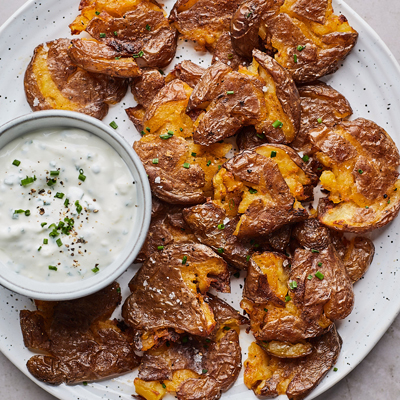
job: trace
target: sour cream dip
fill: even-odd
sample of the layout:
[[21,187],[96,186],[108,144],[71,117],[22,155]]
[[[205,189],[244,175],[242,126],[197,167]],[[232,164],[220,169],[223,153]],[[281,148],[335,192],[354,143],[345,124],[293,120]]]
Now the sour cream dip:
[[119,155],[108,143],[84,130],[68,128],[32,132],[12,141],[0,150],[0,259],[5,266],[20,274],[36,280],[50,282],[70,282],[84,279],[100,273],[116,259],[120,251],[127,245],[129,234],[133,230],[137,211],[135,182],[128,167]]

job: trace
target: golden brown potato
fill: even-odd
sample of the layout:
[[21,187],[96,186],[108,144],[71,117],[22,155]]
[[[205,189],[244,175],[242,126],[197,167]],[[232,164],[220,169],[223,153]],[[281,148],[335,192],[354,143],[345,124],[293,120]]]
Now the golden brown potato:
[[192,88],[196,86],[200,80],[201,77],[206,70],[206,69],[194,63],[189,60],[185,60],[180,63],[176,65],[173,71],[167,76],[166,81],[168,82],[174,79],[178,79],[184,82]]
[[125,109],[126,114],[134,125],[137,131],[141,133],[143,136],[145,133],[143,123],[143,121],[145,113],[145,109],[142,105],[138,105],[136,106]]
[[212,64],[218,61],[222,62],[227,65],[234,70],[238,70],[239,66],[248,66],[251,61],[251,57],[243,57],[237,54],[233,48],[232,45],[230,33],[229,31],[223,33],[215,44],[215,48],[213,52]]
[[254,149],[243,151],[224,164],[213,180],[214,190],[214,200],[216,204],[224,208],[227,216],[231,218],[240,215],[240,219],[233,234],[241,239],[267,235],[286,224],[308,219],[308,214],[300,202],[312,199],[312,188],[317,178],[305,165],[299,156],[291,148],[281,145],[265,145]]
[[192,89],[186,84],[179,80],[172,80],[159,91],[146,111],[143,120],[142,140],[134,142],[134,148],[143,163],[148,175],[153,194],[164,201],[174,204],[195,204],[204,202],[206,198],[212,194],[212,179],[219,167],[226,161],[225,155],[231,148],[230,144],[219,143],[206,147],[194,144],[192,140],[193,122],[185,112]]
[[313,347],[312,352],[308,355],[302,358],[296,359],[284,359],[271,356],[261,349],[256,343],[252,343],[249,348],[248,354],[248,358],[244,363],[245,368],[244,377],[244,381],[247,387],[253,390],[256,395],[265,398],[273,398],[277,396],[286,394],[291,399],[296,400],[300,400],[307,396],[320,382],[337,361],[341,349],[342,341],[333,324],[329,331],[322,336],[309,340]]
[[367,232],[385,225],[396,217],[400,208],[400,183],[397,170],[400,160],[398,149],[388,134],[380,127],[371,121],[360,118],[353,121],[344,121],[331,128],[323,126],[314,129],[309,132],[312,143],[317,149],[315,157],[326,169],[320,176],[322,187],[330,192],[328,198],[320,199],[318,210],[318,218],[325,225],[336,230],[360,233]]
[[155,2],[144,0],[131,0],[123,2],[110,2],[106,3],[102,0],[94,0],[81,5],[81,14],[70,26],[72,34],[76,34],[85,30],[94,38],[110,46],[118,52],[120,56],[134,57],[142,66],[163,68],[169,64],[175,55],[177,42],[177,33],[175,29],[170,27],[159,5]]
[[176,28],[182,35],[184,39],[192,40],[196,42],[196,50],[203,50],[207,49],[212,51],[216,43],[222,34],[229,30],[230,23],[233,13],[243,0],[223,0],[219,1],[207,0],[177,0],[170,14],[170,20]]
[[36,301],[37,311],[21,310],[20,315],[20,322],[25,346],[32,349],[43,351],[46,355],[35,355],[28,360],[27,367],[30,373],[40,381],[56,385],[63,383],[70,384],[101,379],[130,371],[139,365],[140,359],[135,353],[132,344],[132,332],[128,330],[120,330],[121,325],[115,320],[110,320],[111,315],[121,301],[121,291],[118,283],[114,283],[94,294],[77,300],[58,302],[52,302]]
[[226,262],[205,245],[197,244],[171,244],[151,255],[136,274],[129,284],[132,293],[123,305],[122,314],[126,323],[137,331],[135,344],[138,349],[144,351],[160,344],[167,340],[176,340],[177,334],[185,332],[200,336],[208,336],[213,330],[216,324],[211,307],[204,301],[204,295],[211,285],[221,292],[230,292],[229,273]]
[[312,81],[337,70],[339,64],[345,58],[355,45],[358,35],[356,31],[349,25],[344,15],[334,15],[331,0],[315,0],[311,2],[303,0],[273,0],[265,2],[258,0],[247,0],[239,6],[232,18],[231,29],[232,44],[237,53],[243,56],[249,56],[252,50],[256,47],[260,36],[268,52],[273,48],[275,61],[290,72],[296,82],[301,83]]
[[265,53],[255,50],[253,54],[253,62],[247,69],[239,66],[239,71],[231,71],[231,68],[220,62],[214,63],[203,76],[194,90],[189,101],[188,110],[196,108],[206,109],[205,113],[201,114],[195,123],[194,142],[201,144],[210,144],[235,134],[243,126],[254,125],[257,132],[267,138],[270,143],[288,143],[293,140],[300,126],[300,103],[297,89],[289,74],[276,62]]
[[312,151],[312,147],[308,132],[321,124],[332,126],[341,121],[348,118],[353,113],[350,105],[346,98],[330,86],[320,81],[317,81],[312,83],[298,86],[298,90],[300,95],[301,113],[301,123],[299,132],[294,141],[289,145],[296,150],[304,152],[308,154]]
[[137,103],[147,109],[150,105],[152,101],[157,94],[165,85],[165,79],[161,73],[157,69],[151,68],[142,68],[141,71],[141,76],[132,79],[131,88],[132,93]]
[[306,356],[312,353],[313,347],[311,343],[304,340],[294,344],[289,342],[273,341],[265,342],[267,341],[262,341],[258,343],[267,354],[279,358],[297,358]]
[[29,104],[33,111],[52,109],[60,109],[81,112],[99,119],[104,118],[108,111],[109,104],[114,104],[120,101],[126,93],[127,85],[127,80],[90,73],[74,65],[71,59],[68,55],[69,39],[58,39],[35,47],[33,56],[25,73],[24,82],[25,93]]
[[[218,323],[210,340],[186,335],[182,336],[179,342],[169,343],[157,349],[151,349],[145,353],[139,368],[139,375],[135,382],[135,388],[138,394],[142,395],[146,400],[161,399],[165,392],[175,392],[178,399],[183,400],[197,399],[206,400],[220,399],[221,391],[226,391],[236,380],[241,368],[241,352],[238,337],[239,325],[247,323],[247,319],[243,317],[225,302],[213,296],[208,300]],[[155,388],[162,396],[154,397],[153,393],[146,393],[143,388]],[[156,382],[162,382],[163,392],[156,386]]]
[[137,257],[135,262],[143,262],[153,254],[163,249],[163,246],[173,243],[197,243],[197,240],[190,227],[185,221],[182,214],[184,210],[181,206],[174,206],[163,202],[153,197],[153,210],[156,206],[158,213],[152,213],[152,217],[148,233],[145,241]]
[[72,39],[71,45],[68,49],[68,54],[75,65],[89,72],[98,73],[121,78],[129,78],[141,75],[141,72],[134,58],[130,57],[121,57],[118,52],[109,46],[95,40],[85,39]]

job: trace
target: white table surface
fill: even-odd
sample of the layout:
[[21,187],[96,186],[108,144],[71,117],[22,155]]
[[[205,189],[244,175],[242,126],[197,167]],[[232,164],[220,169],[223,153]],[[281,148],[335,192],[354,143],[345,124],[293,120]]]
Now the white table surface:
[[[394,323],[367,357],[344,379],[324,394],[318,397],[317,400],[334,400],[338,399],[353,400],[400,400],[400,316],[398,316]],[[378,1],[364,0],[345,0],[351,7],[372,26],[391,50],[396,58],[400,63],[400,0],[382,0]],[[39,387],[17,369],[4,355],[0,353],[0,400],[55,400],[55,398]],[[0,0],[0,26],[19,8],[26,0]],[[71,2],[76,0],[61,0]]]

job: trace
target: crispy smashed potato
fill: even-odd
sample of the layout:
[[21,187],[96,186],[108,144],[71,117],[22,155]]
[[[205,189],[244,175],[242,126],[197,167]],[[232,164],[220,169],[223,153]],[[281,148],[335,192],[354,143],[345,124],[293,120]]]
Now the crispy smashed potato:
[[312,151],[312,145],[308,133],[312,129],[322,124],[332,126],[347,118],[352,115],[352,110],[350,105],[346,98],[330,86],[322,82],[319,81],[308,84],[298,86],[298,90],[300,95],[301,113],[301,127],[294,141],[289,145],[296,150],[304,152],[308,154]]
[[70,26],[72,34],[78,34],[85,30],[95,39],[108,45],[118,52],[118,56],[135,57],[142,66],[163,68],[169,64],[175,55],[177,43],[177,34],[175,29],[171,28],[158,3],[145,0],[126,0],[122,2],[98,0],[82,1],[80,8],[81,13]]
[[31,349],[45,352],[45,355],[36,355],[30,358],[27,363],[28,370],[34,377],[43,382],[55,385],[66,383],[70,384],[101,379],[130,371],[139,365],[140,359],[135,353],[132,344],[133,336],[130,330],[122,330],[116,320],[110,320],[111,315],[121,301],[120,287],[117,283],[113,283],[104,289],[92,295],[72,301],[54,302],[36,301],[37,311],[21,310],[20,315],[20,322],[25,346]]
[[195,50],[213,50],[216,43],[223,33],[229,30],[231,18],[236,9],[243,0],[222,0],[218,1],[206,0],[177,0],[170,14],[169,19],[176,28],[182,35],[184,39],[191,40],[196,42]]
[[144,354],[139,370],[139,375],[135,382],[135,391],[147,400],[161,399],[166,392],[176,393],[177,398],[181,400],[210,400],[219,399],[222,391],[228,390],[236,380],[241,368],[241,352],[239,344],[239,325],[247,323],[247,319],[243,317],[225,302],[215,297],[210,297],[209,303],[213,310],[215,317],[218,322],[210,339],[206,339],[187,335],[182,336],[179,342],[169,343],[157,349],[151,349]]
[[234,70],[238,70],[240,66],[248,66],[251,61],[251,57],[243,57],[237,54],[233,48],[232,45],[230,32],[224,32],[220,37],[216,43],[215,48],[213,52],[212,64],[218,61],[222,62],[227,65]]
[[317,149],[315,157],[326,169],[320,176],[321,186],[330,192],[328,198],[321,198],[318,209],[318,218],[325,225],[336,230],[360,233],[367,232],[385,225],[395,218],[400,208],[400,183],[397,170],[400,160],[399,152],[395,144],[386,131],[373,122],[361,118],[351,121],[344,121],[331,128],[323,126],[314,129],[309,133],[312,143]]
[[225,155],[231,148],[230,144],[219,143],[206,147],[194,144],[192,140],[193,122],[185,112],[192,89],[186,84],[179,80],[172,80],[159,91],[146,111],[143,120],[143,136],[141,140],[134,143],[134,148],[141,159],[148,175],[153,194],[164,201],[174,204],[195,204],[204,202],[206,198],[212,194],[212,178],[219,168],[226,160]]
[[175,66],[173,71],[168,75],[166,80],[168,82],[174,79],[178,79],[184,82],[193,88],[197,85],[201,77],[206,70],[206,69],[194,63],[189,60],[185,60]]
[[234,217],[240,214],[240,219],[233,234],[241,238],[248,238],[268,234],[280,228],[285,224],[303,220],[308,218],[308,214],[300,202],[312,199],[312,188],[317,178],[305,165],[299,156],[291,148],[281,145],[265,145],[252,150],[247,150],[240,153],[224,164],[213,180],[214,190],[214,202],[224,208],[228,217]]
[[158,69],[152,68],[143,68],[141,71],[141,76],[132,79],[131,87],[131,91],[137,103],[142,106],[146,109],[150,106],[154,98],[157,94],[165,85],[165,79]]
[[301,400],[315,388],[337,361],[342,345],[342,340],[333,324],[329,331],[323,335],[309,340],[312,347],[311,353],[302,358],[296,359],[284,359],[269,355],[257,343],[252,343],[249,348],[248,354],[248,358],[244,363],[245,370],[244,375],[244,381],[247,387],[253,390],[256,395],[266,398],[273,398],[277,396],[286,394],[290,399],[297,400]]
[[121,78],[129,78],[137,76],[141,74],[141,71],[133,57],[123,57],[119,56],[119,53],[109,46],[95,40],[83,39],[72,39],[71,45],[68,49],[68,54],[75,65],[85,70],[90,72],[103,74]]
[[151,255],[136,274],[129,284],[132,293],[123,305],[122,314],[126,323],[137,331],[135,342],[137,349],[144,351],[161,344],[167,340],[177,340],[177,333],[185,332],[201,336],[209,336],[216,324],[211,307],[204,301],[204,295],[211,285],[221,292],[230,292],[229,275],[226,262],[206,246],[199,244],[171,244]]
[[247,69],[240,66],[238,71],[233,71],[230,67],[219,61],[212,65],[204,74],[191,95],[188,106],[188,110],[198,108],[207,110],[198,117],[195,123],[194,142],[206,145],[234,135],[242,126],[253,125],[259,134],[266,137],[269,142],[276,143],[289,143],[295,138],[300,126],[300,104],[298,91],[290,75],[275,61],[264,53],[254,49],[252,63]]
[[25,73],[24,82],[25,93],[28,102],[33,111],[52,109],[60,109],[81,112],[99,119],[104,118],[108,111],[109,105],[119,102],[125,94],[127,89],[127,80],[90,73],[74,65],[68,54],[68,48],[71,40],[65,39],[58,39],[35,47],[33,56]]
[[239,6],[232,18],[231,33],[233,47],[237,53],[243,56],[249,56],[258,43],[260,37],[267,51],[273,51],[275,59],[279,64],[290,72],[296,82],[301,83],[310,82],[336,71],[340,62],[346,57],[355,45],[358,35],[356,31],[349,25],[344,15],[334,15],[331,0],[316,0],[312,2],[301,0],[273,0],[265,2],[260,0],[247,0]]

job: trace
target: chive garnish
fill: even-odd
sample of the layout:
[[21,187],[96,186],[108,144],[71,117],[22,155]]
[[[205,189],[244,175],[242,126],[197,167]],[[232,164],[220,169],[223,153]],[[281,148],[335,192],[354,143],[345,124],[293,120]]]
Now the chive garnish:
[[285,302],[287,302],[291,300],[291,298],[288,294],[285,298]]
[[115,121],[113,121],[109,124],[113,129],[117,129],[118,127],[118,126]]
[[220,254],[224,253],[225,250],[223,248],[219,248],[218,247],[217,252]]
[[205,374],[209,371],[207,369],[202,369],[202,374]]
[[95,14],[98,15],[101,13],[99,11],[95,11]]
[[193,152],[191,154],[192,157],[196,157],[197,155],[197,153]]
[[187,260],[187,256],[185,256],[187,255],[183,256],[182,261],[182,265],[186,264]]
[[58,247],[61,247],[62,245],[63,244],[61,239],[60,238],[56,240],[56,243]]
[[97,264],[95,267],[91,269],[92,271],[92,272],[96,273],[99,271],[99,267],[98,269]]
[[319,271],[318,270],[315,274],[315,278],[316,277],[321,280],[325,279],[324,278],[324,274],[323,274]]
[[159,135],[160,138],[164,140],[171,138],[174,134],[172,131],[169,131],[165,134],[163,134]]
[[165,246],[161,245],[157,247],[158,250],[162,250],[165,248],[163,247]]
[[153,164],[158,164],[159,163],[159,159],[158,158],[154,158],[152,161]]
[[311,274],[309,275],[308,275],[307,279],[309,280],[313,280],[311,279],[313,278]]
[[137,54],[133,54],[132,57],[134,58],[138,58],[143,56],[145,54],[143,53],[145,52],[141,51]]
[[206,164],[208,166],[212,165],[211,164],[211,160],[208,160]]
[[12,162],[12,165],[19,166],[21,163],[22,162],[16,159]]
[[34,174],[34,177],[30,177],[26,176],[26,178],[21,180],[21,182],[20,182],[22,186],[25,186],[36,181],[36,177]]
[[274,128],[280,128],[284,125],[283,124],[281,121],[277,120],[273,122],[272,125]]
[[296,288],[297,288],[297,283],[296,281],[293,281],[289,282],[289,286],[291,290],[292,288],[292,290]]
[[42,246],[40,246],[37,251],[40,251],[42,248]]
[[116,31],[113,32],[114,36],[118,36],[118,32]]
[[56,182],[56,179],[50,179],[47,181],[47,185],[49,186],[53,186]]
[[305,47],[306,46],[298,45],[297,48],[298,51],[302,51]]
[[26,210],[19,209],[17,210],[16,211],[15,209],[14,214],[18,214],[26,212],[24,211]]
[[166,389],[166,385],[163,383],[162,382],[162,386],[165,390]]
[[83,169],[79,169],[79,174],[78,179],[84,182],[86,180],[86,176],[84,175],[84,171]]
[[99,34],[100,38],[105,38],[106,36],[106,34],[105,33],[101,33]]
[[184,168],[189,169],[190,168],[190,164],[186,162],[183,164],[183,166]]
[[26,216],[30,216],[30,210],[25,210],[25,214]]
[[336,372],[338,371],[338,368],[335,367],[334,369],[333,367],[333,371]]
[[46,222],[42,222],[44,223],[41,223],[41,227],[43,227],[48,224]]
[[293,56],[295,64],[296,62],[297,64],[298,58],[296,54],[295,53]]
[[230,95],[234,94],[234,91],[227,91],[226,94],[229,95]]
[[246,258],[247,263],[250,259],[252,257],[250,256],[252,255],[247,255]]
[[224,326],[223,329],[225,331],[229,331],[231,328],[228,326]]
[[311,249],[311,252],[314,253],[319,253],[319,250],[313,249]]
[[318,118],[317,121],[318,123],[322,123],[322,118]]
[[49,265],[48,268],[50,270],[57,271],[57,267],[55,266],[53,266]]
[[50,171],[50,176],[57,176],[61,173],[60,172],[59,170],[53,170],[55,171]]
[[256,134],[257,137],[261,139],[264,139],[265,138],[264,135],[260,134]]
[[69,199],[67,197],[64,202],[64,206],[67,207],[68,207],[69,203]]
[[217,226],[219,230],[223,230],[225,227],[225,225],[224,224],[220,224]]
[[304,155],[302,158],[302,159],[304,162],[308,162],[309,160],[309,156],[308,155]]
[[82,206],[80,205],[78,199],[75,203],[77,213],[80,214],[82,210]]
[[150,132],[150,128],[148,127],[146,127],[146,131]]
[[53,197],[61,199],[64,197],[64,193],[57,192],[55,196]]
[[47,239],[43,239],[43,244],[48,244],[48,239],[46,238]]
[[322,262],[318,262],[318,266],[322,266]]
[[151,31],[151,28],[149,24],[146,25],[146,30]]
[[249,191],[250,194],[254,194],[258,192],[256,189],[250,188]]

